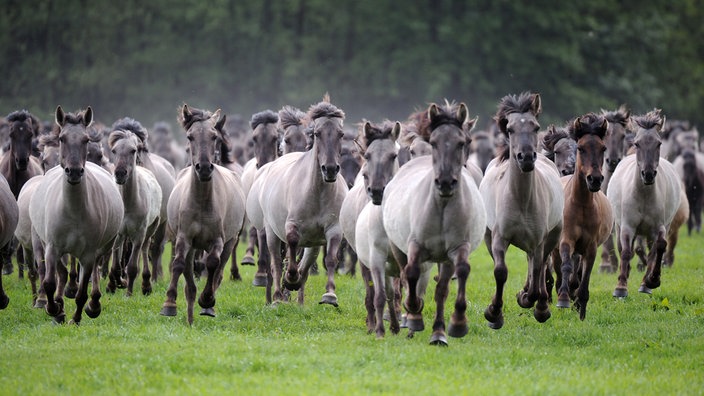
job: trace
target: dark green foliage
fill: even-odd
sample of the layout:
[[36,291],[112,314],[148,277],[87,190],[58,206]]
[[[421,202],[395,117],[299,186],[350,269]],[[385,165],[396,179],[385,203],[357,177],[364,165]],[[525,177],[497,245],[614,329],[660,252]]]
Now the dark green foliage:
[[329,91],[335,104],[346,110],[349,119],[403,119],[416,108],[446,98],[467,102],[472,112],[481,116],[480,127],[489,121],[501,96],[528,90],[541,93],[545,110],[543,121],[560,123],[579,114],[628,103],[636,114],[659,106],[670,119],[688,119],[700,125],[704,98],[698,88],[704,85],[704,9],[698,0],[669,2],[656,0],[615,2],[603,0],[584,2],[462,0],[428,0],[331,3],[323,0],[255,1],[218,0],[205,2],[188,0],[121,1],[2,1],[0,12],[0,112],[26,108],[46,121],[58,103],[70,110],[92,105],[99,120],[108,123],[127,115],[149,125],[158,120],[174,121],[177,107],[184,102],[206,108],[222,108],[226,114],[247,114],[288,104],[305,109]]

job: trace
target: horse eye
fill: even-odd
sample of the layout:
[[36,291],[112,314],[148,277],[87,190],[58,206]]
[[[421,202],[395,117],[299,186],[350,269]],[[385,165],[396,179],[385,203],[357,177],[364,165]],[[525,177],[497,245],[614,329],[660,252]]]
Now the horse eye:
[[187,135],[186,137],[188,141],[193,141],[193,139],[194,139],[192,135]]

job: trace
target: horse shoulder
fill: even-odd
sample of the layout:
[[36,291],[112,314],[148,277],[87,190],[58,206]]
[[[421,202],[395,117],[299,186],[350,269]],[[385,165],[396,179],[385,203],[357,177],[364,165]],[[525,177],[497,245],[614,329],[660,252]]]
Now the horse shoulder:
[[19,208],[17,203],[8,183],[4,177],[0,177],[0,246],[5,246],[12,238],[15,232],[19,219]]
[[354,247],[356,225],[358,218],[365,206],[370,200],[367,195],[364,187],[364,183],[358,179],[353,187],[346,195],[341,205],[340,212],[340,224],[343,234],[350,244]]

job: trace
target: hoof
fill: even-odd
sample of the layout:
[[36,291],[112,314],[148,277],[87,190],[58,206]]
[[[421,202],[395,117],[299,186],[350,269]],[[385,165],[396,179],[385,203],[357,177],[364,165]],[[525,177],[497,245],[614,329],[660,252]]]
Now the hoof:
[[132,291],[128,290],[126,290],[125,293],[125,297],[131,297],[132,295]]
[[301,288],[302,284],[300,276],[294,281],[289,280],[288,276],[284,276],[282,283],[283,283],[284,288],[290,291],[297,291]]
[[659,277],[655,279],[649,278],[651,277],[646,277],[641,284],[651,289],[655,289],[659,287],[661,283]]
[[544,323],[551,317],[551,313],[549,309],[541,310],[536,309],[535,311],[534,309],[534,316],[536,320],[540,323]]
[[44,309],[47,305],[47,300],[38,298],[35,302],[33,306],[33,308]]
[[57,324],[62,324],[65,322],[65,318],[66,316],[64,312],[62,312],[57,315],[52,317],[53,322]]
[[0,295],[0,310],[4,309],[8,306],[9,302],[10,301],[8,296],[3,294],[4,295]]
[[599,273],[614,273],[615,271],[615,270],[611,265],[606,263],[602,263],[599,267],[598,269]]
[[87,316],[93,319],[97,318],[100,315],[101,311],[101,306],[99,303],[95,304],[97,306],[95,307],[94,308],[92,302],[86,306],[85,310],[84,310]]
[[624,298],[628,296],[628,290],[625,288],[623,288],[617,287],[614,291],[612,295],[614,296],[612,297],[623,298]]
[[571,304],[569,298],[565,299],[561,298],[558,298],[556,305],[559,308],[570,308],[571,306]]
[[209,307],[211,308],[202,308],[200,312],[200,315],[203,316],[216,317],[216,315],[215,311],[213,307]]
[[643,284],[639,287],[638,291],[641,293],[647,294],[650,295],[652,294],[652,289],[648,287],[644,284]]
[[535,302],[530,300],[528,293],[523,290],[522,290],[518,292],[516,296],[518,305],[523,308],[532,308]]
[[493,329],[497,330],[503,327],[504,321],[501,311],[497,314],[492,313],[492,307],[490,304],[485,310],[484,314],[485,318],[488,322],[488,326]]
[[329,304],[335,306],[333,307],[338,307],[338,303],[336,295],[333,293],[324,293],[319,304]]
[[202,293],[198,300],[198,303],[201,308],[211,308],[215,306],[216,300],[213,295],[211,297],[206,299]]
[[77,293],[77,288],[69,287],[71,288],[66,288],[64,294],[65,297],[70,299],[74,299]]
[[455,338],[459,338],[463,337],[468,334],[469,329],[466,323],[462,324],[456,324],[450,323],[448,330],[448,335],[451,337]]
[[176,316],[177,314],[177,308],[175,304],[176,303],[165,303],[160,312],[160,315],[165,316]]
[[231,274],[230,276],[230,280],[233,281],[242,281],[242,278],[240,274],[238,273],[236,274]]
[[143,295],[146,296],[150,295],[152,292],[152,288],[150,287],[144,288],[143,286],[142,291]]
[[400,324],[400,328],[408,328],[407,319],[407,317],[404,313],[401,317]]
[[438,332],[433,332],[432,336],[431,334],[429,345],[443,346],[448,346],[448,344],[447,339],[444,333],[440,331],[436,331]]
[[409,330],[415,332],[419,332],[424,330],[424,322],[421,314],[409,314],[406,318],[406,325]]
[[68,322],[68,326],[69,325],[79,326],[81,321],[77,322],[73,319],[72,319]]
[[13,268],[12,264],[8,264],[10,265],[4,265],[2,269],[2,275],[11,275],[13,272]]
[[254,259],[251,255],[247,255],[243,257],[241,261],[241,265],[249,265],[253,266],[256,264]]
[[109,282],[106,286],[105,291],[110,294],[114,294],[116,290],[116,288],[114,284],[110,283]]
[[255,274],[255,275],[252,281],[252,285],[256,287],[266,287],[267,285],[267,276],[264,274]]

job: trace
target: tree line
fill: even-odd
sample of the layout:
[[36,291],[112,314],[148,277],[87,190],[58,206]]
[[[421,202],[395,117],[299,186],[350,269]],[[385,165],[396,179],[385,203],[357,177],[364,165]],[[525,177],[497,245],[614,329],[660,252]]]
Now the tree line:
[[638,114],[659,106],[668,118],[685,119],[702,124],[704,73],[704,9],[701,0],[662,1],[658,0],[600,0],[577,2],[486,0],[331,1],[321,0],[202,1],[189,0],[111,1],[61,0],[4,0],[0,6],[0,71],[0,113],[26,108],[42,119],[50,119],[57,104],[72,110],[92,105],[98,119],[108,124],[123,116],[132,116],[148,126],[162,119],[174,124],[178,107],[185,103],[247,118],[255,112],[289,104],[305,110],[328,92],[335,104],[346,111],[348,124],[362,120],[404,119],[413,111],[445,98],[468,103],[470,113],[480,115],[479,127],[489,122],[502,95],[528,90],[541,93],[544,111],[543,122],[561,123],[572,117],[625,103]]

